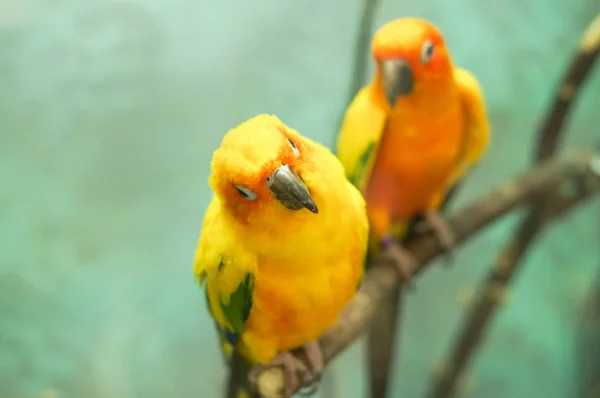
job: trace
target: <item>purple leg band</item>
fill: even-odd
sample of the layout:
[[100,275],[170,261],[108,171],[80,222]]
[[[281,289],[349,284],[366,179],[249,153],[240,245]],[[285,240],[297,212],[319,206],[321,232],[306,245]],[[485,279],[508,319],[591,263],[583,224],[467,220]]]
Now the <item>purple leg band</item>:
[[393,245],[397,243],[396,242],[393,236],[389,235],[386,235],[381,241],[381,247],[385,250],[386,250]]

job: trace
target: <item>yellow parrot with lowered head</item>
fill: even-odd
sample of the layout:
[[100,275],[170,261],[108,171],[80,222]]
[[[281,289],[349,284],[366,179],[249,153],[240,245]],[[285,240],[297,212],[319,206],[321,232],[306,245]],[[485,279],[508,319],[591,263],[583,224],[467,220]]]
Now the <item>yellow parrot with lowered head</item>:
[[205,283],[209,310],[216,323],[225,358],[229,360],[234,349],[253,367],[249,377],[254,380],[259,372],[273,366],[283,366],[286,377],[286,396],[291,395],[291,380],[297,369],[305,367],[289,351],[303,347],[311,368],[304,383],[317,387],[323,367],[323,360],[317,340],[327,329],[335,324],[341,311],[354,296],[362,276],[369,229],[365,202],[360,192],[346,178],[341,163],[327,148],[303,136],[285,125],[276,116],[258,115],[229,131],[212,157],[209,183],[215,194],[206,211],[195,257],[194,271],[201,283]]

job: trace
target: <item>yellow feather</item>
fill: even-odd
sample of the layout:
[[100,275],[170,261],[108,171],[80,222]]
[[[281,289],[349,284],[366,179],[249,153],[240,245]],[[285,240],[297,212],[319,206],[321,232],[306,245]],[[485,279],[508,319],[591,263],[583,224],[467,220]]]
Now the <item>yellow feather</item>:
[[[337,147],[337,155],[344,167],[348,178],[362,191],[367,180],[375,158],[380,140],[384,130],[387,116],[386,112],[377,105],[373,97],[372,86],[370,85],[361,89],[348,107],[338,136]],[[367,159],[363,158],[370,149],[370,153]]]
[[450,177],[448,187],[451,187],[463,178],[481,158],[489,145],[491,135],[490,126],[486,111],[484,98],[482,90],[477,80],[470,72],[465,69],[459,68],[454,68],[454,79],[459,89],[465,112],[466,126],[465,136],[460,158]]
[[[343,168],[339,161],[327,148],[300,135],[273,116],[259,115],[227,133],[222,144],[213,157],[210,182],[215,194],[206,211],[195,259],[194,273],[205,280],[212,315],[220,326],[233,330],[234,326],[223,309],[248,275],[253,277],[252,300],[249,317],[245,320],[238,347],[249,362],[263,363],[272,360],[278,352],[292,349],[317,338],[337,320],[337,316],[354,294],[363,271],[362,265],[367,243],[368,225],[364,200],[361,194],[345,177]],[[290,210],[270,194],[265,183],[265,176],[284,163],[294,167],[307,186],[319,210],[315,215],[306,209]],[[240,198],[234,185],[243,186],[258,193],[254,202]],[[299,154],[295,156],[288,139],[296,143]]]

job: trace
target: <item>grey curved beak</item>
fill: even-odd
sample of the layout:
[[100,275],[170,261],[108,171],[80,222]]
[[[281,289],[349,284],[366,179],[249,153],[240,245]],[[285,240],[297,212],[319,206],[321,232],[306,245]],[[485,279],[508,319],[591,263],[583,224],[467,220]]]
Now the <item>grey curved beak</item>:
[[395,58],[382,61],[382,69],[383,85],[387,101],[391,108],[395,107],[396,97],[407,95],[412,92],[414,84],[414,78],[412,70],[410,66],[404,58]]
[[305,184],[295,170],[286,165],[280,165],[267,179],[267,185],[274,197],[290,210],[298,210],[305,208],[317,215],[318,209]]

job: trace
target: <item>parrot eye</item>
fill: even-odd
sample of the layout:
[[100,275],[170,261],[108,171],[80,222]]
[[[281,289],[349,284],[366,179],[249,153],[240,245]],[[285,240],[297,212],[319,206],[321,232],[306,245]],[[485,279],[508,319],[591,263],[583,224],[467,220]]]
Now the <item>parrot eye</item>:
[[239,195],[245,199],[252,201],[256,199],[257,197],[256,193],[249,189],[241,186],[235,186],[236,190],[238,191]]
[[434,46],[432,41],[430,40],[426,40],[422,47],[421,52],[421,61],[424,63],[428,63],[431,59],[433,55]]
[[288,138],[288,142],[295,156],[298,157],[299,155],[299,151],[298,149],[293,142],[289,139]]

